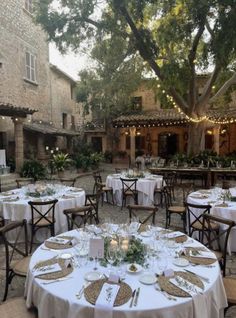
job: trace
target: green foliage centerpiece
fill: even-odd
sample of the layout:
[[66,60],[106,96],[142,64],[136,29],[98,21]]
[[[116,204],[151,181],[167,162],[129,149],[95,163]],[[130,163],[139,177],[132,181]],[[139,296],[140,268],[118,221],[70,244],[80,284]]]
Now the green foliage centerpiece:
[[[129,263],[136,263],[142,265],[144,264],[145,260],[146,250],[145,246],[140,239],[136,238],[133,235],[128,241],[124,238],[117,236],[113,237],[105,237],[104,242],[104,259],[101,260],[101,265],[106,267],[108,263],[107,256],[108,249],[111,244],[115,243],[113,247],[117,249],[117,253],[119,253],[119,249],[125,249],[125,251],[123,261]],[[117,258],[113,265],[115,266],[119,264],[118,258]],[[127,241],[127,244],[127,245],[123,242]]]
[[54,191],[53,186],[41,184],[36,184],[38,185],[30,185],[27,187],[26,194],[28,196],[37,198],[45,196],[50,196],[55,194],[55,189]]

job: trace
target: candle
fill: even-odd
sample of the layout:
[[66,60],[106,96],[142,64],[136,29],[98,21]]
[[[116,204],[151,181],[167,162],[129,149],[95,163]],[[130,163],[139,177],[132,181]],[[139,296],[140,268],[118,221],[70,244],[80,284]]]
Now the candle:
[[113,248],[117,248],[118,244],[118,242],[116,240],[112,239],[110,243],[110,246]]

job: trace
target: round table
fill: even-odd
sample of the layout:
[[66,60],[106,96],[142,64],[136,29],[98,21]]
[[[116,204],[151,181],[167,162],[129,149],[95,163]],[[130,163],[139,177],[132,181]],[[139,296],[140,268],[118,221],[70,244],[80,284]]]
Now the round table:
[[[193,192],[188,196],[187,201],[193,204],[201,204],[205,205],[210,204],[211,208],[210,212],[211,214],[235,221],[236,223],[236,202],[227,201],[223,204],[222,198],[220,198],[222,193],[225,191],[220,188],[214,188],[216,189],[206,190],[204,189]],[[233,227],[230,234],[228,242],[228,252],[236,252],[236,228]],[[233,196],[236,196],[236,188],[231,188],[229,190]],[[197,216],[197,209],[196,214]]]
[[[140,205],[144,205],[148,206],[154,204],[154,192],[155,188],[161,188],[163,184],[163,176],[159,175],[149,175],[143,178],[138,178],[137,184],[138,198],[138,204]],[[106,185],[107,187],[111,187],[113,189],[113,193],[114,199],[116,205],[121,206],[122,204],[122,183],[120,179],[121,177],[123,178],[127,178],[123,175],[119,174],[114,174],[112,175],[108,175],[106,179]]]
[[[0,193],[0,207],[1,215],[7,220],[12,220],[12,221],[25,219],[30,222],[31,218],[31,209],[28,203],[29,201],[40,200],[45,201],[51,199],[57,199],[58,201],[55,207],[55,235],[67,231],[67,221],[65,216],[63,213],[63,209],[73,208],[77,206],[83,206],[85,203],[85,191],[82,189],[64,186],[65,185],[48,185],[55,190],[55,194],[48,196],[43,196],[39,198],[31,197],[27,194],[28,190],[28,186],[2,193]],[[45,229],[36,233],[36,239],[42,242],[46,238],[45,233]]]
[[[159,291],[154,288],[155,285],[145,285],[139,282],[140,275],[142,275],[142,271],[139,273],[127,273],[125,281],[133,290],[140,287],[140,293],[138,305],[130,308],[130,300],[123,305],[117,307],[113,307],[113,318],[139,318],[143,317],[154,318],[170,318],[174,317],[185,318],[223,318],[223,308],[227,306],[227,302],[218,263],[216,260],[211,267],[202,265],[196,266],[188,265],[186,269],[192,270],[207,277],[210,281],[204,284],[205,289],[202,295],[198,295],[194,302],[190,297],[186,298],[176,297],[176,300],[169,300]],[[25,296],[27,297],[27,306],[35,305],[38,309],[38,318],[50,318],[54,317],[59,318],[83,318],[94,317],[94,306],[87,302],[83,294],[79,300],[76,295],[85,282],[84,275],[93,269],[94,262],[89,260],[87,264],[83,261],[81,266],[74,268],[68,279],[55,282],[48,284],[44,284],[45,280],[34,277],[33,267],[40,261],[50,259],[62,253],[75,253],[75,248],[57,251],[53,250],[46,250],[42,244],[35,252],[32,256],[29,270],[26,282]],[[168,268],[175,270],[184,270],[173,264],[173,251],[170,256],[166,256],[168,263]],[[186,242],[181,244],[181,248],[188,246],[200,246],[200,243],[189,238]],[[74,230],[64,234],[75,237],[80,241],[83,231]],[[98,265],[98,271],[107,274],[107,268]],[[142,240],[147,243],[154,240],[150,237],[146,237]],[[166,249],[166,253],[169,253],[170,249]]]

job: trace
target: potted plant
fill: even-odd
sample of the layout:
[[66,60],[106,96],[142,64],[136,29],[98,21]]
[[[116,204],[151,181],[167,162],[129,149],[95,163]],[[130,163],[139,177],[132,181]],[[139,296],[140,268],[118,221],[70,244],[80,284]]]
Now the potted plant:
[[60,153],[56,154],[54,154],[52,159],[52,163],[54,168],[58,173],[59,177],[63,177],[64,171],[72,162],[72,160],[70,159],[68,154]]
[[36,181],[45,178],[47,173],[46,174],[46,169],[44,165],[40,162],[36,160],[27,160],[29,161],[25,161],[21,170],[21,173],[20,173],[22,177],[31,178],[32,178]]

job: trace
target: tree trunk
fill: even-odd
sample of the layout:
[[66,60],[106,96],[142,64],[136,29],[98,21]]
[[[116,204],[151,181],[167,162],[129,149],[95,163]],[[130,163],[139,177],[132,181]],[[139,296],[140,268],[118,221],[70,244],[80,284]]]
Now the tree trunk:
[[195,123],[194,122],[189,125],[188,136],[188,145],[187,152],[188,156],[191,156],[197,154],[201,151],[205,149],[205,134],[206,124],[204,120],[203,122]]

